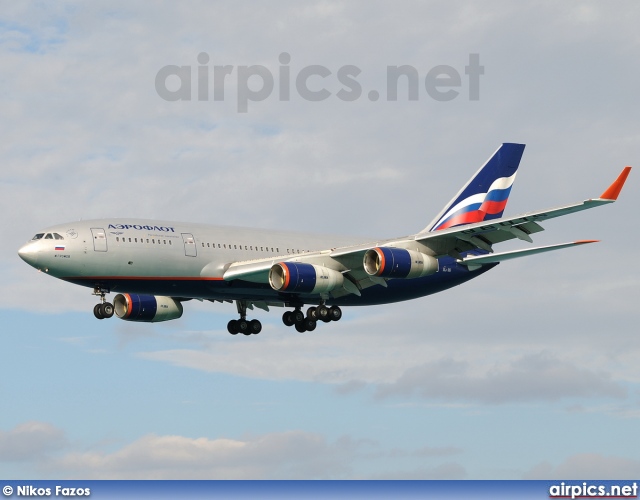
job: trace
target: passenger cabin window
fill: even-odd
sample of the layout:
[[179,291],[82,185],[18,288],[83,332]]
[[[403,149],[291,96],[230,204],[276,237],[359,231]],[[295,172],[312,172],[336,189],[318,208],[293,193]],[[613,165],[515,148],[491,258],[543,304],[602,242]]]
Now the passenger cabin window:
[[38,240],[43,238],[44,234],[45,233],[39,233],[35,235],[32,239],[33,240]]

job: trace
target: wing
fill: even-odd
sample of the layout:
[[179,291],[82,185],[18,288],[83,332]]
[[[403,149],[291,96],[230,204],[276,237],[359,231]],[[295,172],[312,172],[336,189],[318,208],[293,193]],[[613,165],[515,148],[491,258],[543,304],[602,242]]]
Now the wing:
[[[359,290],[375,285],[386,286],[387,279],[367,274],[363,264],[365,254],[372,249],[380,247],[408,249],[433,257],[451,256],[472,270],[487,264],[493,264],[506,260],[594,242],[593,239],[493,254],[493,244],[517,238],[532,243],[532,235],[545,229],[540,224],[551,219],[612,203],[616,200],[632,167],[625,167],[616,180],[604,191],[600,197],[569,205],[507,217],[428,232],[422,232],[415,235],[389,240],[374,241],[365,244],[297,255],[230,263],[222,278],[227,281],[239,279],[259,283],[269,283],[269,272],[274,265],[284,262],[296,262],[321,266],[342,273],[345,279],[343,286],[330,293],[335,297],[351,293],[359,294]],[[461,255],[467,252],[481,250],[484,255]]]
[[593,243],[599,240],[582,240],[580,241],[537,247],[506,252],[487,254],[489,255],[472,255],[459,260],[460,263],[468,267],[469,271],[479,268],[484,264],[489,264],[498,263],[507,260],[546,252],[564,248],[568,248],[579,245]]

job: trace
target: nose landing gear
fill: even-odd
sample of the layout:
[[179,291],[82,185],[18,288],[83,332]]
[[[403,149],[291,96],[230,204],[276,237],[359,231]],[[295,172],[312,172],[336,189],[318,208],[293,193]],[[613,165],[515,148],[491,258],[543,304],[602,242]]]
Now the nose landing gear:
[[114,313],[114,305],[106,301],[105,296],[110,291],[104,289],[100,287],[95,287],[93,293],[93,295],[99,296],[101,302],[95,305],[93,311],[94,316],[99,320],[111,318]]
[[103,319],[107,319],[112,317],[114,313],[114,306],[108,302],[103,303],[95,305],[93,310],[94,316],[98,319],[102,320]]

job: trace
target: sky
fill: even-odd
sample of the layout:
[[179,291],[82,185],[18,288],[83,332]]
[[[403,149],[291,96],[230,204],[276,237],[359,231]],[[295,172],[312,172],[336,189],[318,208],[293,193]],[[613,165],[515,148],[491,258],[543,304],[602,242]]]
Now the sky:
[[[19,259],[17,249],[43,227],[79,219],[133,217],[389,238],[421,231],[503,141],[527,144],[505,216],[598,197],[626,165],[639,165],[640,5],[636,2],[367,2],[90,2],[55,2],[2,2],[0,12],[0,215],[4,243],[0,248],[0,477],[11,479],[237,479],[515,479],[628,478],[640,476],[640,338],[638,334],[640,273],[633,257],[640,243],[634,216],[640,212],[640,185],[634,168],[617,204],[549,221],[535,239],[537,245],[596,238],[601,243],[505,262],[473,281],[437,295],[391,305],[343,309],[343,319],[302,335],[282,325],[279,310],[254,313],[264,326],[259,336],[229,336],[225,323],[236,315],[235,305],[188,302],[182,319],[154,325],[95,320],[91,292],[38,273]],[[417,100],[400,78],[396,101],[387,94],[387,68],[407,65],[418,75]],[[474,56],[482,67],[475,86],[465,69]],[[434,73],[446,72],[436,92],[427,92]],[[325,72],[301,81],[310,66]],[[500,251],[528,245],[521,241],[503,244]],[[231,66],[222,85],[221,68]]]

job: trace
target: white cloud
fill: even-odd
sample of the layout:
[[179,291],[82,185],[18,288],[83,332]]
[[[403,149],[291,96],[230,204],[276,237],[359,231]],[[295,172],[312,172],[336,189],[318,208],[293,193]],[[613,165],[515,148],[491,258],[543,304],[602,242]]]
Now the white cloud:
[[0,462],[38,461],[43,459],[52,452],[59,450],[65,446],[67,442],[64,432],[48,423],[35,421],[30,421],[18,425],[9,431],[4,431],[0,430]]
[[299,431],[290,431],[243,439],[225,439],[191,438],[180,436],[167,436],[147,435],[111,453],[91,451],[69,453],[49,465],[50,469],[60,471],[68,477],[78,477],[102,479],[284,479],[346,477],[350,473],[349,464],[358,445],[346,438],[330,443],[321,435]]
[[[0,460],[14,472],[9,475],[34,474],[45,477],[99,479],[349,479],[363,477],[356,464],[363,461],[379,465],[390,472],[378,473],[376,478],[410,478],[437,479],[465,478],[467,474],[463,466],[448,461],[437,465],[438,460],[463,453],[462,449],[452,446],[424,446],[414,449],[382,449],[377,441],[344,436],[331,440],[319,433],[296,430],[232,438],[220,437],[214,438],[148,434],[124,445],[110,438],[87,447],[76,441],[70,443],[61,429],[45,422],[26,422],[9,431],[0,431]],[[431,464],[413,472],[399,473],[396,465],[409,459]]]

